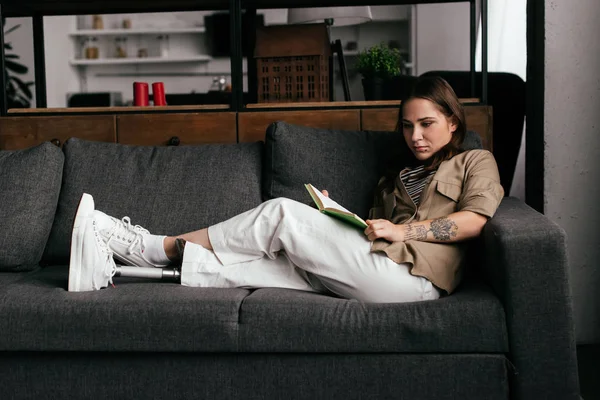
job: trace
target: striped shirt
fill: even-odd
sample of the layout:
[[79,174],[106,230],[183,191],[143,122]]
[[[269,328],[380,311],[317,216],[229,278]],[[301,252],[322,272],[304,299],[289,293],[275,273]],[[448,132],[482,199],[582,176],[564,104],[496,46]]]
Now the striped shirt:
[[404,171],[400,174],[400,178],[413,202],[418,206],[420,201],[420,197],[423,190],[428,182],[430,177],[435,174],[436,170],[428,171],[424,171],[424,166],[420,164],[420,166]]

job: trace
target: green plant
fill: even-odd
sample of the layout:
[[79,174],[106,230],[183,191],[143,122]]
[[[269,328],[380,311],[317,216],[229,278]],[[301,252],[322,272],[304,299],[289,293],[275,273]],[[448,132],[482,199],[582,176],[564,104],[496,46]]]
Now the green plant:
[[403,69],[403,63],[401,55],[398,49],[388,47],[384,42],[359,53],[356,66],[358,72],[366,79],[378,78],[385,79],[400,75]]
[[[16,54],[8,52],[13,51],[12,43],[4,42],[5,64],[4,76],[6,85],[7,108],[28,108],[31,106],[32,94],[31,87],[35,82],[25,82],[17,75],[23,75],[28,73],[28,67],[17,61],[20,57]],[[4,32],[5,37],[20,27],[20,25],[16,25]],[[5,20],[3,17],[2,22],[2,27],[5,28]]]

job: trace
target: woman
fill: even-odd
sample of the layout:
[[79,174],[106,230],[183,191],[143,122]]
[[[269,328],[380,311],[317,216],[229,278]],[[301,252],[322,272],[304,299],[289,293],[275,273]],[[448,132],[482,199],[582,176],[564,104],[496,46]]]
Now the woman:
[[461,152],[460,148],[466,132],[464,111],[451,87],[442,78],[423,78],[418,80],[408,97],[402,102],[399,121],[406,144],[414,156],[411,166],[380,180],[366,229],[362,232],[296,201],[282,198],[268,201],[255,208],[214,226],[173,237],[153,235],[140,226],[132,226],[128,217],[119,220],[94,209],[93,197],[84,193],[76,215],[72,237],[69,291],[99,290],[111,283],[117,269],[112,256],[126,265],[163,268],[173,263],[181,263],[181,283],[188,286],[232,288],[278,287],[324,293],[370,302],[402,302],[436,299],[443,293],[451,293],[459,283],[464,250],[461,242],[479,235],[488,218],[492,217],[503,196],[495,161],[491,153],[481,150]]

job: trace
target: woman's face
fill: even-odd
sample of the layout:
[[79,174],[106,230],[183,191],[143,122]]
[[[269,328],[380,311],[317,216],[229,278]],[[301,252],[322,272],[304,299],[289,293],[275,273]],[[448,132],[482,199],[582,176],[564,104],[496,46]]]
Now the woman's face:
[[402,120],[404,138],[408,146],[418,160],[423,161],[428,160],[442,148],[451,141],[453,132],[457,129],[457,125],[443,114],[434,103],[428,100],[419,98],[413,98],[404,103],[403,110],[403,122]]

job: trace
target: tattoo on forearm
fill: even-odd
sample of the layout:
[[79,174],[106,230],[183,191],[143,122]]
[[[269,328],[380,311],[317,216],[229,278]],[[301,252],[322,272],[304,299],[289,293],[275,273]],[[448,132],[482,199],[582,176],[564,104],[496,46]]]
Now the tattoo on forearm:
[[408,224],[406,230],[405,240],[425,240],[427,236],[427,230],[424,226],[420,225],[416,226],[412,224]]
[[443,241],[448,241],[457,236],[458,228],[457,224],[451,220],[446,217],[442,217],[434,220],[431,223],[430,231],[432,232],[435,239]]

